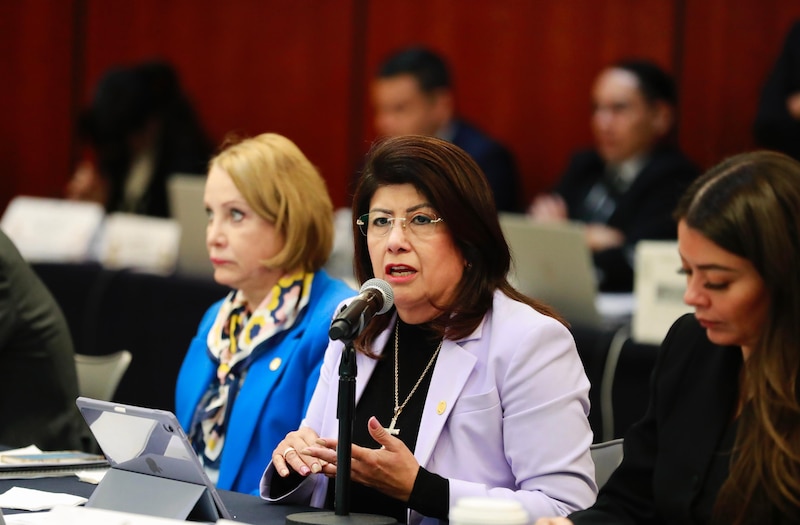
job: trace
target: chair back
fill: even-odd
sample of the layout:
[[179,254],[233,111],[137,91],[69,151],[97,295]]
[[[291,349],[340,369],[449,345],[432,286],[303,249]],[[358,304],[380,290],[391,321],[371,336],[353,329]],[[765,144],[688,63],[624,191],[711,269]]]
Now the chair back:
[[598,443],[595,443],[590,446],[590,453],[595,465],[595,477],[598,488],[601,488],[607,481],[622,461],[623,457],[623,438],[620,438]]
[[108,401],[111,401],[116,390],[132,359],[131,351],[121,350],[114,353],[103,355],[96,355],[75,354],[76,369],[78,378],[79,392],[81,396]]

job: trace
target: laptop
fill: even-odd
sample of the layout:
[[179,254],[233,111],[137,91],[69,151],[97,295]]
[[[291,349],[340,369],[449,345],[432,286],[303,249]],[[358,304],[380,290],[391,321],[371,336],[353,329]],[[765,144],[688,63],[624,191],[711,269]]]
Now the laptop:
[[79,396],[76,403],[91,432],[108,460],[110,468],[85,506],[183,520],[214,522],[221,518],[230,519],[230,514],[204,470],[189,441],[173,413],[166,411],[126,405]]
[[171,216],[181,226],[181,233],[179,245],[176,272],[180,274],[198,277],[213,277],[213,267],[210,262],[206,246],[206,232],[207,218],[204,205],[204,196],[206,176],[199,174],[174,174],[167,180],[167,189]]
[[598,309],[598,284],[590,250],[586,244],[582,225],[578,223],[541,223],[535,222],[520,214],[501,213],[498,218],[512,254],[512,267],[509,277],[510,282],[521,292],[553,307],[573,325],[595,328],[603,328],[608,324]]

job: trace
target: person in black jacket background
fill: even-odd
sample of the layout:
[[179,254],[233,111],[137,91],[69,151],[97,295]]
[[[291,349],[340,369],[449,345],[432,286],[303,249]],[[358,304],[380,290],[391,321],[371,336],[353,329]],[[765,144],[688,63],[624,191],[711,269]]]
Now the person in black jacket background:
[[109,212],[124,212],[163,217],[170,216],[166,186],[169,176],[178,173],[205,175],[213,148],[187,96],[183,91],[177,73],[171,64],[161,61],[150,61],[128,67],[116,67],[107,71],[98,83],[90,106],[84,110],[79,119],[80,136],[90,144],[90,158],[80,164],[66,189],[66,198],[78,200],[91,200],[103,204]]
[[592,127],[595,138],[595,148],[574,154],[565,172],[550,194],[537,195],[528,210],[529,216],[538,221],[578,221],[586,223],[586,239],[592,251],[601,291],[631,291],[633,284],[633,257],[635,245],[641,239],[675,239],[676,226],[671,214],[682,192],[698,174],[697,168],[675,145],[675,129],[677,94],[673,79],[653,62],[626,59],[600,72],[593,90],[594,109]]
[[757,113],[753,128],[755,140],[759,146],[783,152],[800,161],[800,20],[792,26],[787,35],[780,53],[761,91]]

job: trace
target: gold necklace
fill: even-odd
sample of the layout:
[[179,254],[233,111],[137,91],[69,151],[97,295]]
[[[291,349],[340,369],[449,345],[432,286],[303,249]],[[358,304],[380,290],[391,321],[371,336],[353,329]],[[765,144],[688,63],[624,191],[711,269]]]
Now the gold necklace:
[[400,320],[398,319],[395,328],[394,355],[394,406],[393,415],[390,425],[386,430],[392,435],[398,435],[400,431],[396,426],[397,419],[404,408],[421,383],[423,379],[435,361],[443,345],[443,338],[439,343],[436,349],[419,378],[402,404],[399,404],[399,380],[398,365],[399,343],[399,324]]

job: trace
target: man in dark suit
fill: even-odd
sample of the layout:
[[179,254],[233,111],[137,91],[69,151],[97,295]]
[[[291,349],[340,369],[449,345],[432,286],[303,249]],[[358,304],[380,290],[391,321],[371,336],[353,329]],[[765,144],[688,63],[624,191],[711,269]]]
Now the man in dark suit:
[[643,239],[675,239],[677,226],[672,218],[672,212],[682,192],[698,174],[696,167],[676,146],[674,125],[677,100],[676,88],[671,77],[652,62],[634,60],[620,62],[602,71],[596,81],[593,92],[594,108],[592,127],[595,138],[595,149],[577,152],[571,159],[568,168],[550,194],[536,196],[528,211],[529,215],[540,221],[574,220],[586,223],[586,239],[592,251],[601,291],[631,291],[633,284],[633,256],[636,243]]
[[82,447],[81,436],[84,424],[75,404],[78,391],[73,345],[67,323],[56,301],[7,236],[0,231],[0,368],[4,375],[0,388],[0,444],[12,447],[20,447],[34,444],[44,450],[77,449]]
[[457,116],[449,71],[443,58],[427,49],[419,47],[411,47],[397,52],[386,59],[381,66],[372,84],[372,99],[375,111],[374,120],[376,129],[380,135],[389,136],[412,134],[435,136],[449,141],[466,151],[478,164],[486,176],[492,189],[498,210],[505,211],[518,211],[519,180],[513,156],[507,148],[471,124]]

